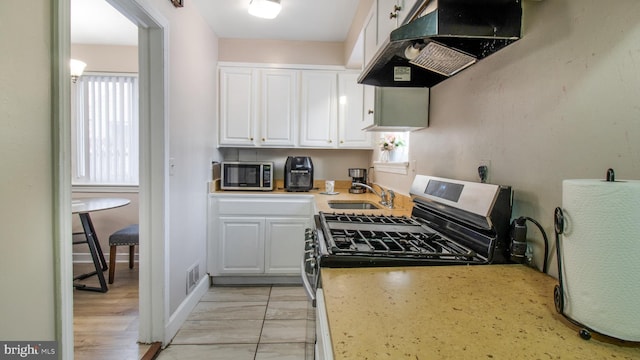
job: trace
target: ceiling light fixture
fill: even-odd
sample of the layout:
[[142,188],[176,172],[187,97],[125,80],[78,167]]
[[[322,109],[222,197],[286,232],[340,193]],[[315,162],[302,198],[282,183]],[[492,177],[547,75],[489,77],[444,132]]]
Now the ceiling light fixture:
[[70,71],[72,82],[75,83],[80,76],[81,76],[87,64],[79,60],[71,59],[70,60]]
[[269,19],[273,19],[280,13],[281,7],[280,0],[250,0],[248,11],[251,15],[262,18]]

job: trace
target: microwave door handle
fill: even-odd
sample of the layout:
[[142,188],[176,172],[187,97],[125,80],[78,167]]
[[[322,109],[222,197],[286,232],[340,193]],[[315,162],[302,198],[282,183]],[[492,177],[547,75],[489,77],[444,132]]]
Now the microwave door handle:
[[264,169],[262,165],[259,165],[259,187],[263,187],[264,185]]

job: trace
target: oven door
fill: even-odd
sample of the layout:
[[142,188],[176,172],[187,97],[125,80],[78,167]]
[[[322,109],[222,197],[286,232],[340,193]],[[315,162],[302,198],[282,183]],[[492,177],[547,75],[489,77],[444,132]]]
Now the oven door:
[[301,263],[301,273],[303,285],[309,299],[314,307],[316,306],[316,291],[318,286],[319,280],[318,248],[318,231],[314,229],[309,228],[305,230],[304,252]]

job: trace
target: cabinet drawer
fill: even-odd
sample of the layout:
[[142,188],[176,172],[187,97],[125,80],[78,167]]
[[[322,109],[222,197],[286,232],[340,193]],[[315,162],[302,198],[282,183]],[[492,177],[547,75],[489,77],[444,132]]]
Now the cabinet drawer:
[[307,199],[263,199],[241,198],[219,198],[217,201],[218,213],[221,215],[250,215],[273,216],[313,216],[313,206],[311,198]]

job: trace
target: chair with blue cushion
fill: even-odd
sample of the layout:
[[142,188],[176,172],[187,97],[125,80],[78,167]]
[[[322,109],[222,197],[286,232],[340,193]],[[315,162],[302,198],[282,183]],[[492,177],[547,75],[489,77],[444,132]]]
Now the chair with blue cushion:
[[135,246],[139,244],[139,229],[138,224],[134,224],[117,231],[110,235],[109,240],[110,249],[109,268],[109,277],[108,281],[111,285],[114,280],[115,267],[116,261],[116,254],[117,246],[129,246],[129,268],[132,269],[134,265],[134,260]]

